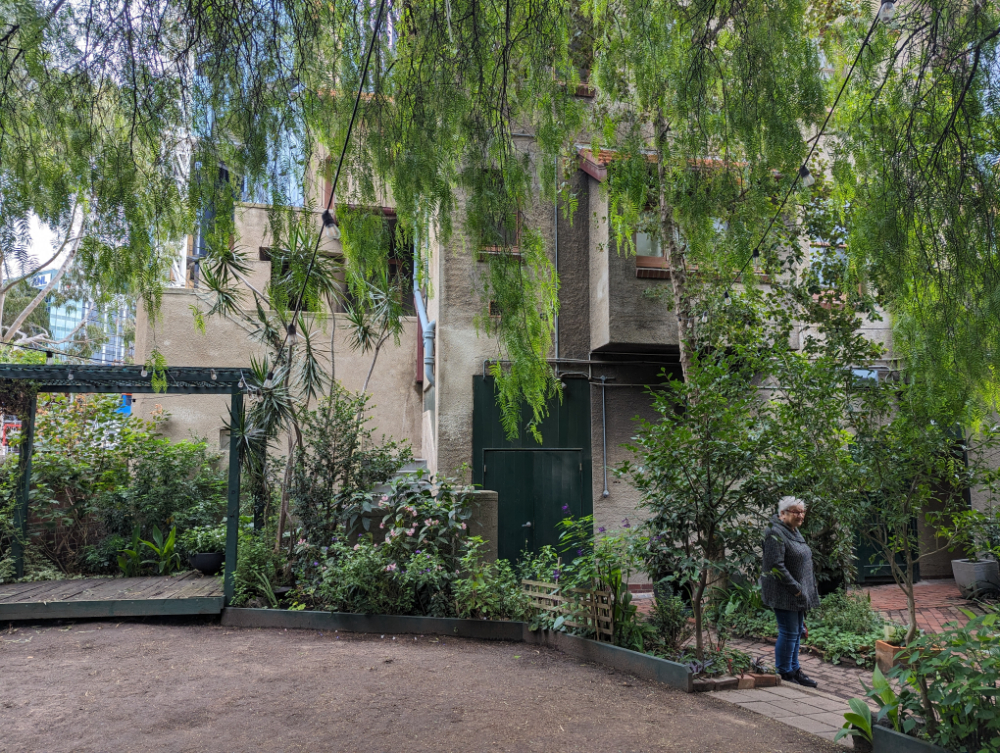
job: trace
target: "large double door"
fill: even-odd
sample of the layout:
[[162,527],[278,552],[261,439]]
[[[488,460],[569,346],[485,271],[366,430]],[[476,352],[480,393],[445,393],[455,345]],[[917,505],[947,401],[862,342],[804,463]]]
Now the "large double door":
[[547,449],[484,449],[483,487],[497,492],[499,497],[498,522],[498,556],[514,563],[524,551],[535,552],[545,545],[557,545],[559,536],[558,522],[570,514],[576,517],[590,512],[582,509],[584,474],[584,452],[581,448]]

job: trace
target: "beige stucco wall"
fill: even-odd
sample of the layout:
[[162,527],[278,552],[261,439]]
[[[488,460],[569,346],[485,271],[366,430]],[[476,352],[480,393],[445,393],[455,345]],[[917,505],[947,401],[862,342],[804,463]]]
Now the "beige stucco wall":
[[[263,350],[237,323],[217,317],[208,320],[204,335],[195,328],[191,307],[199,303],[199,291],[188,289],[167,289],[155,325],[151,326],[145,311],[137,315],[136,360],[143,363],[155,345],[172,366],[249,367],[251,356],[263,357]],[[369,387],[372,397],[372,426],[381,434],[410,441],[415,456],[421,456],[421,415],[419,390],[415,384],[416,320],[408,316],[398,348],[390,341],[380,352]],[[147,415],[158,405],[171,414],[163,426],[164,434],[176,440],[193,436],[209,439],[210,445],[218,442],[228,408],[228,396],[171,395],[138,395],[133,409],[137,415]],[[337,379],[349,390],[361,390],[372,361],[372,355],[351,351],[342,315],[336,315],[335,362]],[[329,339],[332,332],[328,321],[313,324],[320,361],[329,374]]]

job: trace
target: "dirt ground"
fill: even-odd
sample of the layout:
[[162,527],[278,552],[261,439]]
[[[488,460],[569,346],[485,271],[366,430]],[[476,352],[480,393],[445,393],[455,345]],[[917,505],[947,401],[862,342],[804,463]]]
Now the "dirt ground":
[[583,664],[558,652],[514,643],[491,643],[452,638],[334,634],[306,631],[244,630],[203,623],[80,622],[74,625],[22,626],[0,632],[0,752],[15,753],[243,752],[410,751],[543,751],[547,753],[634,751],[676,751],[686,753],[777,753],[839,751],[841,747],[705,695],[688,695],[595,665]]

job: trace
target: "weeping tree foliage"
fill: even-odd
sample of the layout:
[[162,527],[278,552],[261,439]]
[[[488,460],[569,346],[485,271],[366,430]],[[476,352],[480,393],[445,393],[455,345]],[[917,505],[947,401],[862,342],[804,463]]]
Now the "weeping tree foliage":
[[[837,112],[833,172],[848,234],[850,261],[868,280],[894,318],[897,346],[931,391],[970,390],[994,403],[997,396],[996,366],[1000,363],[1000,276],[996,222],[1000,202],[997,143],[1000,138],[1000,70],[996,54],[1000,40],[1000,9],[994,3],[965,3],[948,0],[925,0],[898,4],[893,22],[875,29]],[[842,28],[842,39],[855,48],[868,27],[868,18],[852,18]]]
[[[229,205],[247,191],[270,204],[275,246],[291,231],[287,206],[327,200],[307,176],[332,176],[341,153],[346,157],[334,212],[347,230],[347,204],[380,206],[389,194],[424,266],[430,234],[475,253],[485,245],[494,249],[482,286],[481,331],[496,340],[506,366],[495,365],[508,432],[517,433],[520,401],[532,406],[532,431],[557,388],[548,365],[559,284],[542,237],[519,215],[542,200],[556,200],[572,216],[577,204],[564,178],[583,142],[610,165],[607,192],[615,253],[631,253],[637,229],[656,235],[671,263],[669,304],[677,314],[684,372],[700,336],[693,322],[721,307],[732,279],[754,288],[748,265],[758,251],[760,270],[777,277],[802,262],[799,241],[816,194],[795,180],[864,40],[867,44],[810,163],[814,175],[824,172],[820,156],[833,158],[826,208],[849,235],[850,273],[865,280],[898,324],[899,342],[913,363],[937,373],[958,368],[969,385],[990,388],[998,336],[993,251],[996,46],[1000,23],[993,5],[941,0],[904,2],[893,24],[872,24],[875,7],[859,0],[712,2],[708,0],[437,0],[357,2],[149,2],[10,0],[0,6],[0,254],[23,254],[29,212],[60,228],[83,227],[78,264],[113,290],[133,290],[155,311],[171,245],[198,222],[216,236],[208,256],[225,261],[234,224]],[[386,246],[356,246],[347,253],[349,286],[361,288],[377,266]],[[585,77],[597,90],[593,100],[575,96]],[[491,300],[503,316],[487,315]]]

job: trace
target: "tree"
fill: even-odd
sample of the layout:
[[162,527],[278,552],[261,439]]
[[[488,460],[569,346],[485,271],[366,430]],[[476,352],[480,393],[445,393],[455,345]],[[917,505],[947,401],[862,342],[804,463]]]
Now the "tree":
[[[969,489],[984,486],[995,487],[997,477],[995,451],[1000,441],[996,428],[965,434],[962,426],[968,404],[957,404],[941,393],[928,395],[927,384],[864,380],[854,385],[854,402],[848,420],[853,433],[848,491],[840,500],[844,518],[874,547],[878,557],[888,564],[894,581],[906,595],[909,619],[905,642],[912,642],[917,632],[914,586],[917,563],[940,551],[949,550],[965,540],[977,516],[971,512],[963,494]],[[936,548],[922,549],[917,526],[920,517],[935,529]]]

